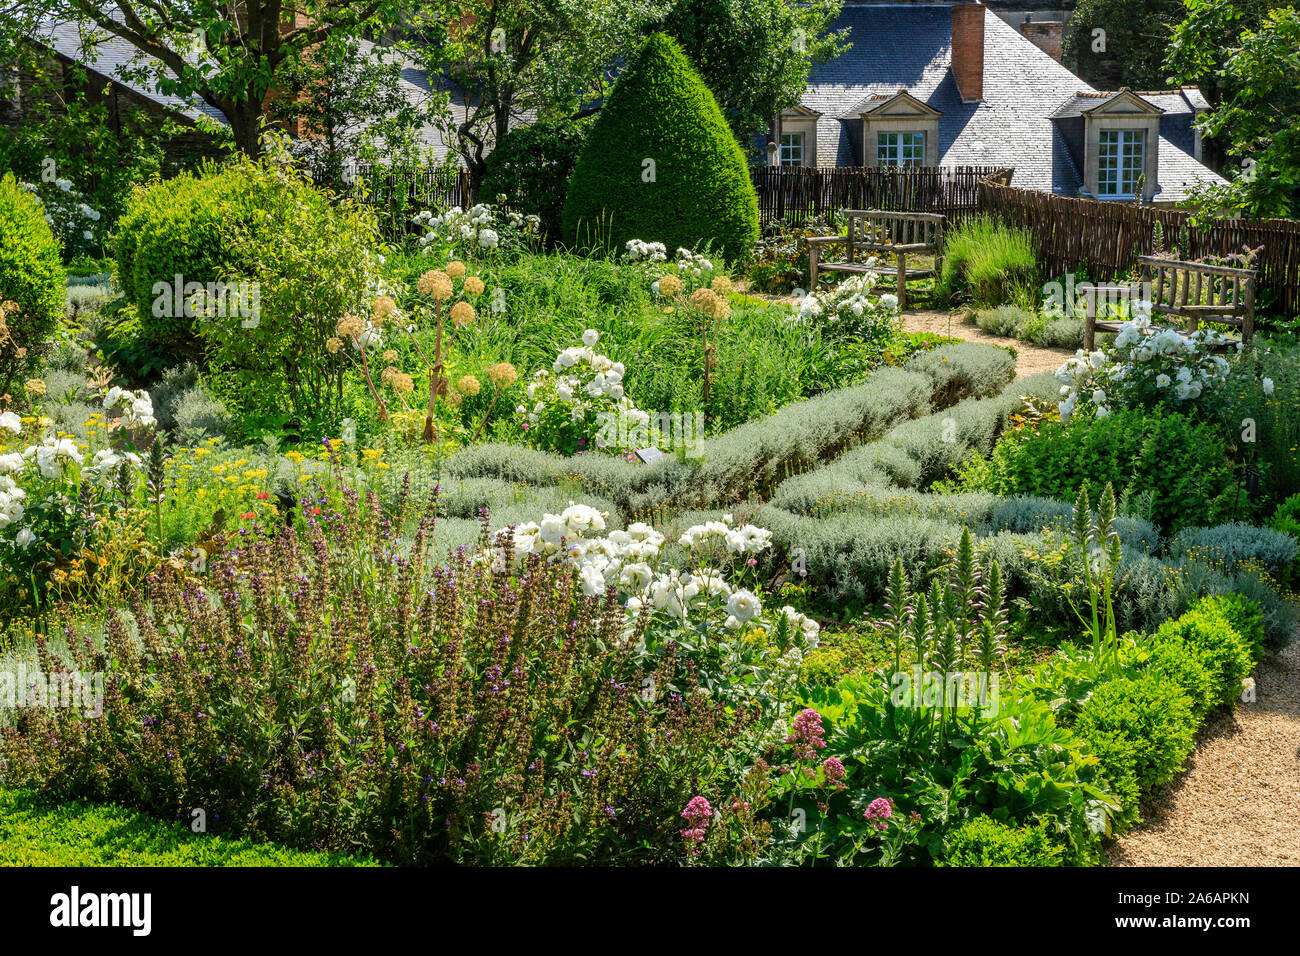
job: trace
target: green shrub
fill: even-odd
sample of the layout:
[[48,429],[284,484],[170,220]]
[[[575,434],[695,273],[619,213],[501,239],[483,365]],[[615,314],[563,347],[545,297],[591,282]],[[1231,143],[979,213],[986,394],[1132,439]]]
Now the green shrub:
[[1026,230],[1006,226],[985,215],[962,223],[945,235],[943,268],[936,282],[936,293],[942,301],[957,292],[966,292],[976,305],[997,306],[1016,298],[1020,305],[1030,305],[1037,272],[1036,252],[1032,236]]
[[1083,347],[1084,341],[1084,324],[1082,320],[1069,318],[1061,318],[1048,321],[1036,334],[1030,336],[1031,340],[1039,346],[1069,349],[1073,351]]
[[1197,722],[1191,703],[1180,688],[1163,681],[1153,674],[1136,678],[1121,678],[1101,684],[1081,708],[1075,731],[1101,760],[1107,776],[1117,786],[1131,779],[1142,796],[1172,781],[1193,749]]
[[1103,419],[1078,415],[1065,424],[1046,420],[1035,430],[1026,429],[999,442],[989,462],[968,473],[971,480],[962,482],[963,489],[991,491],[1000,495],[1027,494],[1072,501],[1081,486],[1089,485],[1093,497],[1110,481],[1123,499],[1150,501],[1147,517],[1168,532],[1194,524],[1205,524],[1220,511],[1214,500],[1224,494],[1232,480],[1222,441],[1216,429],[1173,411],[1135,409],[1118,411]]
[[1153,639],[1146,665],[1150,672],[1180,688],[1189,701],[1193,715],[1199,723],[1213,707],[1216,698],[1215,675],[1210,672],[1198,651],[1181,640],[1167,635]]
[[907,370],[928,375],[934,384],[935,393],[931,403],[936,409],[945,408],[964,398],[997,396],[1016,376],[1016,358],[1004,349],[977,343],[960,343],[944,346],[915,354],[903,365]]
[[[325,344],[344,313],[369,315],[369,300],[378,270],[374,251],[377,238],[373,219],[347,204],[337,205],[292,169],[245,159],[142,189],[135,194],[119,228],[117,243],[119,277],[128,298],[135,304],[145,345],[170,366],[201,356],[207,364],[209,388],[240,421],[246,434],[318,425],[329,429],[343,414],[338,399],[345,361],[328,353]],[[229,295],[223,309],[183,297],[183,309],[175,309],[174,288],[178,274],[187,288],[221,282],[241,289],[242,296]]]
[[1235,570],[1244,563],[1254,562],[1273,571],[1287,568],[1295,559],[1297,552],[1297,539],[1292,535],[1267,527],[1258,527],[1237,521],[1212,527],[1184,528],[1169,545],[1170,557],[1186,557],[1209,563],[1228,571]]
[[759,237],[757,201],[744,155],[713,96],[676,42],[663,34],[654,34],[639,47],[597,116],[572,176],[563,218],[566,237],[588,244],[619,250],[633,237],[696,250],[709,243],[732,261],[746,257]]
[[323,852],[304,852],[277,845],[215,835],[198,835],[179,823],[165,823],[144,814],[112,805],[50,799],[35,792],[0,789],[0,866],[81,867],[118,866],[140,867],[247,866],[374,866],[365,857]]
[[976,816],[945,835],[943,855],[936,865],[954,867],[983,867],[1000,866],[1031,867],[1035,866],[1054,867],[1066,865],[1065,846],[1054,837],[1044,825],[1014,827],[985,816]]
[[994,335],[1013,338],[1028,338],[1028,332],[1037,320],[1037,314],[1013,304],[1005,304],[989,309],[979,310],[976,315],[976,324],[982,330]]
[[50,342],[64,312],[66,276],[63,267],[60,247],[47,222],[41,204],[10,175],[0,176],[0,304],[14,302],[18,308],[0,310],[0,394],[13,394],[17,383],[48,350]]
[[479,194],[486,197],[506,196],[506,203],[512,211],[525,215],[538,215],[543,233],[555,242],[562,234],[562,216],[570,180],[582,149],[589,123],[567,119],[542,120],[512,129],[489,155]]
[[1226,619],[1251,649],[1253,659],[1257,662],[1263,658],[1266,649],[1267,637],[1263,610],[1258,602],[1236,591],[1206,596],[1196,603],[1196,609]]
[[1208,703],[1207,709],[1220,705],[1230,706],[1242,693],[1243,681],[1254,670],[1254,661],[1249,643],[1232,625],[1225,613],[1214,604],[1195,606],[1177,619],[1167,621],[1156,631],[1156,640],[1180,642],[1198,657],[1213,679],[1212,696]]
[[231,233],[233,217],[248,215],[247,204],[231,202],[236,183],[231,175],[209,165],[201,174],[183,173],[172,179],[134,188],[114,235],[118,283],[137,311],[143,337],[164,359],[174,362],[201,357],[201,345],[189,309],[176,310],[172,288],[180,275],[182,284],[218,282],[230,275],[239,257]]

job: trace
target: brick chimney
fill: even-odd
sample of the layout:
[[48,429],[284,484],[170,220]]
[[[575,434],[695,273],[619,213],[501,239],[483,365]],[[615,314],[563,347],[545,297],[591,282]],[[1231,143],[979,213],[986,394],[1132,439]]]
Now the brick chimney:
[[1058,62],[1061,61],[1064,25],[1063,21],[1032,21],[1030,15],[1026,14],[1024,21],[1020,25],[1020,33],[1037,47]]
[[952,69],[962,100],[968,104],[982,100],[985,21],[986,8],[981,3],[968,2],[954,4],[951,9]]

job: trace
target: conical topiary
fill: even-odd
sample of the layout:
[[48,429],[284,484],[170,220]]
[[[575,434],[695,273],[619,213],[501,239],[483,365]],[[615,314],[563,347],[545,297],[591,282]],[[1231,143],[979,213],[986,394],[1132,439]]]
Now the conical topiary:
[[697,249],[707,243],[733,261],[746,255],[759,235],[758,205],[745,157],[714,97],[677,43],[659,32],[644,41],[599,112],[574,170],[562,221],[567,238],[583,245],[620,249],[631,238],[665,243],[670,255],[677,246]]

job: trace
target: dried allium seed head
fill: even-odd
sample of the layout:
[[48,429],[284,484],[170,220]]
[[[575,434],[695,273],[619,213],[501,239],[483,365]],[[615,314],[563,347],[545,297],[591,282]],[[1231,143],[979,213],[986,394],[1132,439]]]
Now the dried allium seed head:
[[465,292],[471,295],[477,296],[483,293],[485,289],[484,281],[479,276],[469,276],[464,279],[463,287]]
[[381,327],[388,317],[394,314],[397,309],[396,302],[389,296],[385,295],[379,297],[374,304],[372,312],[372,324],[377,327]]
[[466,274],[466,267],[464,263],[458,260],[453,260],[446,265],[445,271],[447,275],[453,278],[460,278]]
[[671,275],[666,275],[659,279],[659,290],[660,294],[667,297],[676,295],[681,291],[682,285],[678,277]]
[[452,278],[442,270],[435,269],[425,272],[418,281],[417,286],[419,292],[439,302],[444,301],[451,297],[453,290]]
[[475,317],[475,311],[472,305],[465,301],[459,301],[451,309],[450,316],[455,325],[462,327],[472,322]]
[[336,334],[343,339],[357,339],[364,332],[365,325],[363,321],[355,315],[347,314],[342,317],[338,322],[336,328]]
[[501,388],[508,388],[518,380],[518,371],[512,364],[503,362],[485,368],[485,373],[492,382]]
[[476,377],[472,375],[465,375],[457,382],[456,387],[457,391],[465,395],[477,395],[481,388],[480,383]]

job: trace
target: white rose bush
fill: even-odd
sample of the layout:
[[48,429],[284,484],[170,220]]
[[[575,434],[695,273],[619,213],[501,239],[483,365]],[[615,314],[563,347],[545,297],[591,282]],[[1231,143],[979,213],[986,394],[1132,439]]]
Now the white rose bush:
[[480,203],[465,210],[456,205],[440,215],[426,209],[412,217],[412,223],[420,232],[417,242],[425,252],[446,251],[473,257],[482,257],[502,249],[525,249],[536,245],[540,238],[540,218],[535,215],[523,215],[510,211],[498,211],[488,204]]
[[1226,345],[1223,333],[1204,328],[1188,334],[1172,328],[1152,329],[1149,317],[1140,315],[1122,325],[1110,350],[1078,351],[1059,368],[1055,377],[1061,382],[1059,408],[1062,422],[1082,411],[1103,418],[1117,408],[1148,407],[1163,403],[1183,410],[1208,405],[1227,381],[1231,367],[1229,360],[1214,351]]
[[541,520],[498,529],[492,535],[493,544],[480,556],[500,571],[535,560],[564,562],[571,567],[578,592],[587,597],[615,596],[625,618],[624,636],[629,640],[640,633],[640,653],[659,656],[672,646],[685,651],[701,666],[701,686],[736,707],[778,699],[795,681],[805,654],[818,646],[820,624],[791,607],[765,608],[756,570],[759,556],[772,548],[770,530],[735,522],[731,514],[687,528],[674,543],[649,524],[634,521],[624,529],[610,529],[608,515],[589,505],[573,502],[559,514],[544,514]]
[[902,319],[896,296],[889,293],[874,295],[879,276],[873,273],[850,276],[833,289],[803,295],[794,306],[791,321],[817,331],[828,348],[828,359],[844,367],[860,367],[865,371],[878,367],[902,330]]
[[106,447],[97,447],[94,439],[84,443],[56,430],[49,418],[37,415],[21,418],[15,412],[0,413],[0,563],[35,587],[35,570],[80,555],[93,536],[98,515],[133,500],[144,466],[136,449],[148,442],[156,425],[151,397],[147,391],[129,391],[114,386],[104,394],[102,428],[90,429],[93,436],[102,431],[108,439]]
[[597,330],[587,329],[579,344],[568,347],[559,352],[551,368],[536,370],[526,389],[527,401],[516,408],[523,439],[536,447],[569,455],[584,453],[597,448],[597,435],[609,421],[626,420],[630,425],[646,425],[649,420],[648,414],[639,410],[624,391],[625,365],[595,350],[601,336]]

